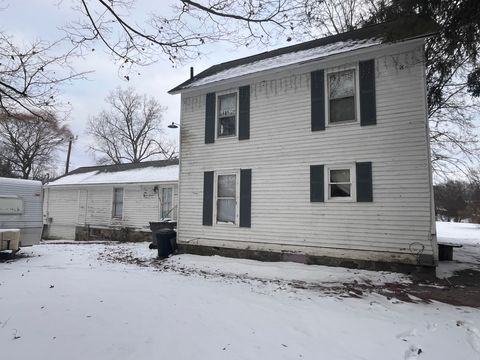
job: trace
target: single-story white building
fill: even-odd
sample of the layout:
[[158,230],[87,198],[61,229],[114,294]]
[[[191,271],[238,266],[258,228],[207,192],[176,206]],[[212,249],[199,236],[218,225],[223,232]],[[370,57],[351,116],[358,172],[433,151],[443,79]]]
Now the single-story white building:
[[150,238],[149,223],[166,219],[176,220],[178,197],[178,159],[127,164],[85,167],[81,167],[57,179],[46,184],[44,188],[44,237],[51,239],[70,239],[83,240],[99,238],[107,238],[115,240],[146,240]]

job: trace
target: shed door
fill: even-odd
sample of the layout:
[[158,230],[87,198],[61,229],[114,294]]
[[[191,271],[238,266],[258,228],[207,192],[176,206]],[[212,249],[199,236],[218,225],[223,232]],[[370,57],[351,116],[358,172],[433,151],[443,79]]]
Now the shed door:
[[78,224],[81,225],[85,225],[86,223],[87,206],[88,196],[88,191],[85,189],[80,189],[78,193]]

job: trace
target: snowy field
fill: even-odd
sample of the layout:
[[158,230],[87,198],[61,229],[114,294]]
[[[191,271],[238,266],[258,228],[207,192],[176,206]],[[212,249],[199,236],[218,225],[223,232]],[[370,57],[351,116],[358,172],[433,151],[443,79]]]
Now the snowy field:
[[[13,261],[0,263],[0,359],[70,359],[267,359],[324,359],[331,360],[354,359],[382,360],[389,359],[480,359],[480,310],[475,308],[454,306],[442,303],[412,303],[368,292],[358,296],[348,290],[351,286],[373,285],[380,286],[391,283],[408,284],[412,280],[405,275],[286,263],[263,263],[255,261],[186,255],[176,256],[162,262],[155,261],[155,252],[147,249],[147,244],[53,244],[49,243],[23,250],[24,256]],[[478,253],[480,228],[466,224],[439,224],[440,235],[467,245]]]

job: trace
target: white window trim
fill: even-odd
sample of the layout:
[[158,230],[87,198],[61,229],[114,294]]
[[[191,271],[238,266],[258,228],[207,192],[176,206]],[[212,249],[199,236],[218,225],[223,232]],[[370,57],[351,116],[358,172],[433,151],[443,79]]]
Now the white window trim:
[[160,191],[161,202],[160,205],[160,219],[162,219],[163,211],[163,206],[164,202],[163,195],[163,189],[171,189],[171,195],[172,193],[171,200],[172,209],[170,213],[169,218],[174,219],[173,215],[175,211],[174,198],[174,190],[173,186],[162,186],[159,191]]
[[[355,163],[345,163],[343,164],[339,164],[327,165],[325,166],[324,185],[325,197],[325,201],[330,202],[356,202],[356,168]],[[330,170],[340,170],[342,169],[350,169],[350,176],[351,188],[350,197],[330,197]]]
[[[123,220],[125,211],[125,188],[123,187],[114,187],[112,191],[112,202],[111,200],[112,208],[111,212],[112,216],[112,219],[119,220]],[[115,195],[115,189],[122,189],[122,215],[120,216],[115,216],[114,213],[115,207],[114,209]]]
[[[228,227],[239,227],[239,209],[240,183],[239,179],[240,175],[240,170],[223,170],[219,171],[214,171],[214,196],[213,219],[213,225],[223,227],[223,226]],[[219,175],[236,175],[236,193],[235,216],[235,224],[223,222],[217,222],[217,211],[218,179]]]
[[[343,68],[339,67],[332,68],[325,71],[324,87],[325,95],[325,109],[326,127],[348,126],[349,125],[360,124],[360,102],[359,71],[358,62],[357,64]],[[355,86],[354,84],[355,92],[354,96],[355,106],[355,121],[349,121],[333,123],[330,122],[330,103],[329,80],[329,75],[335,73],[346,71],[354,69],[354,78]]]
[[[215,110],[215,139],[218,140],[227,139],[238,138],[239,115],[239,90],[237,89],[229,89],[231,90],[227,90],[216,93]],[[218,119],[219,99],[217,99],[221,96],[230,94],[234,94],[235,93],[236,95],[236,108],[235,129],[235,133],[234,135],[224,136],[218,136],[218,131],[219,117]]]

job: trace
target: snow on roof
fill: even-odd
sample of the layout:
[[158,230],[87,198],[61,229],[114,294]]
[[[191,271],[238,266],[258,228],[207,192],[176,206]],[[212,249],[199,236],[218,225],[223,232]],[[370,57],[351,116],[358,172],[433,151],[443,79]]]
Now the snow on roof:
[[111,172],[107,172],[99,170],[71,174],[60,178],[47,184],[48,187],[52,186],[69,185],[83,185],[106,184],[146,183],[159,182],[174,182],[178,181],[179,165],[170,165],[161,167],[152,166],[122,171]]
[[429,18],[418,16],[410,16],[408,17],[401,17],[393,21],[373,25],[369,25],[362,28],[293,45],[214,65],[172,89],[168,93],[175,94],[183,90],[201,86],[246,75],[275,69],[295,64],[322,59],[331,56],[377,45],[426,37],[436,33],[439,26]]
[[41,186],[41,181],[35,180],[31,180],[15,178],[10,178],[0,177],[0,184],[10,184],[27,185],[31,185],[35,187]]
[[338,42],[306,50],[284,54],[266,59],[257,61],[221,71],[215,74],[200,79],[192,83],[185,85],[184,88],[191,88],[219,81],[259,72],[278,68],[298,63],[301,63],[312,60],[319,60],[334,55],[377,45],[382,44],[382,39],[366,39],[364,40],[351,40]]

